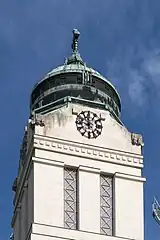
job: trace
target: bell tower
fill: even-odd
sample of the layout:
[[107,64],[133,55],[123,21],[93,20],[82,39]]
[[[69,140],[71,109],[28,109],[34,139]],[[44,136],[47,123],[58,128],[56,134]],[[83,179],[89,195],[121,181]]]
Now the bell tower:
[[120,96],[112,83],[96,71],[85,64],[78,51],[79,30],[73,29],[72,55],[65,61],[64,65],[58,67],[49,72],[44,78],[35,85],[31,94],[30,107],[30,115],[24,133],[21,149],[18,173],[13,185],[14,197],[14,209],[12,223],[14,240],[79,240],[83,239],[104,240],[133,239],[144,240],[143,185],[146,179],[142,177],[143,162],[142,149],[143,143],[141,135],[129,132],[120,119],[121,107]]

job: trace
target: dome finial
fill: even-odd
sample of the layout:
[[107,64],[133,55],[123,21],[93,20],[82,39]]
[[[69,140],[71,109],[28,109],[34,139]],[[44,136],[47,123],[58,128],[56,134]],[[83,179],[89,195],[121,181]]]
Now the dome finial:
[[78,52],[78,40],[80,33],[77,29],[73,29],[73,35],[72,48],[73,52]]
[[84,65],[84,63],[78,51],[78,40],[80,33],[77,29],[73,29],[73,35],[72,46],[71,44],[72,48],[72,53],[70,57],[68,58],[66,63],[67,65],[72,64],[79,64]]

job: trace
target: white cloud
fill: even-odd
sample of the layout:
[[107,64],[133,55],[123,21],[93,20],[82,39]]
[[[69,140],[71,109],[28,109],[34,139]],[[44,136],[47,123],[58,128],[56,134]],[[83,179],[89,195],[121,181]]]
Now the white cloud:
[[136,71],[131,71],[130,74],[130,76],[128,88],[128,93],[131,100],[133,102],[139,107],[143,107],[144,103],[145,105],[146,100],[146,96],[144,84],[145,78],[139,75],[140,74]]
[[149,60],[146,64],[147,69],[151,76],[159,76],[160,74],[160,56],[157,56]]
[[144,60],[144,69],[148,74],[153,87],[157,88],[157,92],[159,92],[160,90],[160,49],[156,49],[150,54],[149,55],[148,60],[147,58],[145,62]]

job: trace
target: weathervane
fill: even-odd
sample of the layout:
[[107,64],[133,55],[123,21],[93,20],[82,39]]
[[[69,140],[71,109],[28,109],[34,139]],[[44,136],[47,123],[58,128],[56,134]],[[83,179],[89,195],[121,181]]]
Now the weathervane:
[[72,48],[73,52],[78,52],[78,40],[80,33],[77,29],[73,29],[73,35]]

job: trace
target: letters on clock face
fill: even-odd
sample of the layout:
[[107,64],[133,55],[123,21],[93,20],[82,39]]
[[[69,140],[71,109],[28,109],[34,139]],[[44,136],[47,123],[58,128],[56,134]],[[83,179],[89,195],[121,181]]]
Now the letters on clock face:
[[101,134],[103,126],[102,125],[102,120],[104,120],[95,113],[94,113],[90,111],[83,111],[77,115],[76,122],[77,129],[81,134],[83,136],[89,139],[94,138],[96,138]]

